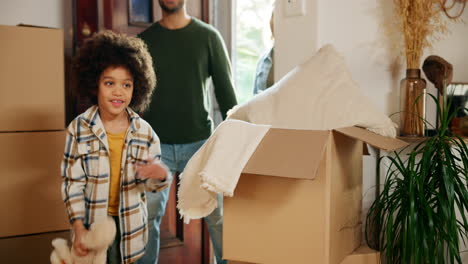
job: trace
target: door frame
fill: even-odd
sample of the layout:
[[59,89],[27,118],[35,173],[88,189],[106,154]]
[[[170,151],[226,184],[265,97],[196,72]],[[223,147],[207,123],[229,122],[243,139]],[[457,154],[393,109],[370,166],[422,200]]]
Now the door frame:
[[[128,10],[128,0],[96,0],[100,2],[99,3],[99,8],[102,8],[104,16],[105,17],[100,19],[101,29],[107,29],[125,27],[127,31],[131,32],[132,35],[135,35],[146,29],[148,25],[128,25],[128,13],[123,17],[114,17],[112,10],[120,5],[127,5]],[[202,0],[201,16],[201,20],[207,23],[210,23],[210,1],[214,0]],[[161,15],[159,8],[153,5],[153,12],[157,17],[153,19],[155,23]]]

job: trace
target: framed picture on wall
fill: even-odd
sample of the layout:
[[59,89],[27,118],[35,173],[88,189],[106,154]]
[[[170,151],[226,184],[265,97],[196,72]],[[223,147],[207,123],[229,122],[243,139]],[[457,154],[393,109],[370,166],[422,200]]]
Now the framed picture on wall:
[[450,128],[452,132],[462,136],[468,136],[468,83],[460,83],[454,82],[447,86],[447,98],[451,103],[450,112],[456,111],[456,113],[450,124]]
[[129,25],[145,27],[152,23],[153,19],[153,1],[151,0],[128,0],[128,4],[129,6],[128,10]]

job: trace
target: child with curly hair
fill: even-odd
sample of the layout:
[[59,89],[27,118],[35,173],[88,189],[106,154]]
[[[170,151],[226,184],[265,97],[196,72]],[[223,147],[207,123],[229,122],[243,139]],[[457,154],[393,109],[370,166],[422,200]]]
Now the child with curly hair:
[[149,124],[141,118],[135,111],[143,112],[149,105],[156,81],[151,58],[143,41],[137,38],[102,30],[85,42],[75,58],[74,64],[77,74],[77,91],[81,96],[90,100],[94,105],[73,120],[68,127],[64,154],[61,169],[63,179],[62,194],[74,236],[73,248],[77,255],[83,256],[87,254],[87,248],[81,242],[81,238],[87,231],[89,225],[105,217],[112,216],[116,222],[117,234],[114,243],[109,247],[107,263],[133,263],[144,254],[148,238],[146,198],[145,191],[157,192],[167,187],[171,177],[169,170],[160,160],[160,140]]

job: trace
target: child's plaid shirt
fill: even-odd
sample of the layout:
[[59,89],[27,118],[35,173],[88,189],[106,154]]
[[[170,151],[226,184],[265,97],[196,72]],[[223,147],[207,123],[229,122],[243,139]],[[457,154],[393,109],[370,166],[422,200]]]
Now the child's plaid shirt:
[[[78,219],[82,219],[87,227],[99,218],[108,216],[108,205],[110,174],[109,147],[105,130],[99,115],[98,106],[93,106],[73,120],[68,127],[63,161],[61,165],[61,171],[63,179],[62,194],[71,224]],[[130,118],[130,125],[125,137],[121,165],[121,181],[119,214],[121,237],[121,252],[124,263],[132,263],[144,254],[147,241],[147,214],[145,190],[149,189],[151,184],[146,184],[135,178],[135,172],[134,167],[135,163],[144,162],[151,158],[160,159],[160,146],[159,139],[149,124],[143,120],[132,109],[126,108]],[[150,191],[158,191],[168,186],[166,185],[158,189],[150,189]]]

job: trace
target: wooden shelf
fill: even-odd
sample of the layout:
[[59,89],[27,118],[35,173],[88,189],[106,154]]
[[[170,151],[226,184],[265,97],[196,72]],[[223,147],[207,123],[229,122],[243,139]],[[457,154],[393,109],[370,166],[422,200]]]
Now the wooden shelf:
[[403,141],[411,144],[418,143],[419,143],[427,139],[429,137],[416,137],[402,136],[398,136],[397,139],[399,139]]
[[[408,143],[412,144],[416,144],[421,142],[427,139],[429,137],[418,137],[402,136],[398,136],[397,138]],[[464,142],[468,144],[468,137],[464,136],[461,136],[464,141]]]

